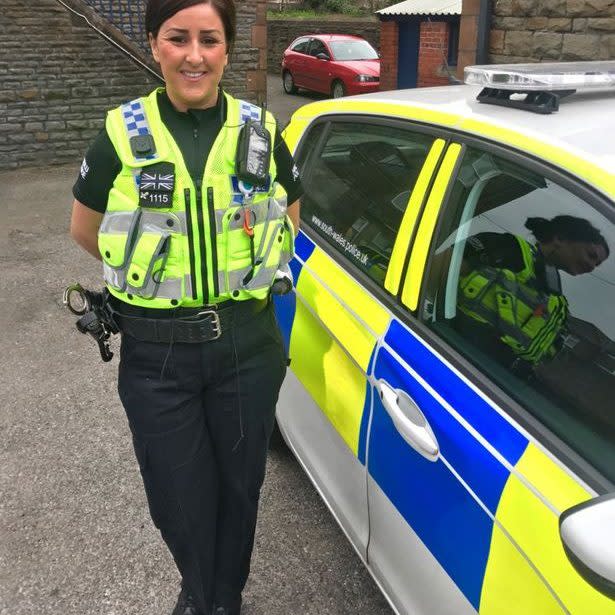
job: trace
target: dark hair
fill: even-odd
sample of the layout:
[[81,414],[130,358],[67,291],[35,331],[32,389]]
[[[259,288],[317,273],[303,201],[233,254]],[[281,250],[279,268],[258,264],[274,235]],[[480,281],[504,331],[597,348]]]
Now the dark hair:
[[154,37],[156,37],[162,24],[168,19],[181,10],[200,4],[209,4],[216,10],[222,21],[224,28],[228,53],[232,50],[235,41],[236,33],[236,12],[234,0],[148,0],[145,15],[145,26],[146,32]]
[[526,220],[525,225],[539,242],[550,242],[556,237],[564,240],[584,242],[603,246],[606,250],[607,258],[610,253],[608,245],[602,234],[589,221],[585,219],[567,215],[560,215],[549,220],[539,217],[531,217]]

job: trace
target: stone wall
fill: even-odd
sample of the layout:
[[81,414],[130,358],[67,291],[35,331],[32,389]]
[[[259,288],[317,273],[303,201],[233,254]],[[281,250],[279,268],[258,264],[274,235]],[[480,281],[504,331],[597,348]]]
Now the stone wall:
[[[90,28],[83,19],[76,16],[55,0],[2,0],[0,18],[0,170],[29,166],[45,166],[80,161],[90,142],[103,125],[106,111],[122,102],[147,93],[159,83],[154,76]],[[234,94],[253,101],[263,101],[266,95],[266,0],[237,0],[238,33],[235,51],[231,57],[225,76],[224,87]],[[63,0],[82,13],[91,14],[92,8],[77,0]],[[136,44],[132,51],[139,53]]]
[[354,19],[348,18],[343,20],[322,18],[324,19],[314,20],[286,19],[282,20],[269,20],[267,27],[268,48],[267,55],[268,72],[279,73],[281,69],[282,53],[294,39],[305,34],[328,33],[359,35],[368,40],[378,52],[380,45],[380,22],[375,18]]
[[491,63],[590,60],[615,60],[615,0],[495,0],[491,24],[490,45],[490,59]]

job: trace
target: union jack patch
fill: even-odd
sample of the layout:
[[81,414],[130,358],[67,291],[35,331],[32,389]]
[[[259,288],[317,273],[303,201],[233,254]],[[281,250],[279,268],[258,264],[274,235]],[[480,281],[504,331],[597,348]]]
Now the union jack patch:
[[139,204],[142,207],[157,208],[167,208],[171,207],[175,181],[174,164],[167,162],[162,162],[148,166],[141,171],[139,179]]

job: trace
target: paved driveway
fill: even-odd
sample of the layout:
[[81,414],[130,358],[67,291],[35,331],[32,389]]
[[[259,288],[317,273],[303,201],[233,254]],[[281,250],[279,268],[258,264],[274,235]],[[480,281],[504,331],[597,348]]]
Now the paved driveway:
[[286,94],[283,90],[281,76],[270,72],[267,76],[267,88],[268,108],[275,116],[281,128],[285,127],[289,120],[293,112],[301,106],[317,100],[324,100],[326,96],[316,93],[300,90],[297,94],[293,95]]
[[[0,173],[0,197],[3,232],[0,236],[0,332],[0,615],[168,615],[175,600],[179,580],[173,564],[150,520],[125,418],[115,392],[117,359],[102,364],[93,341],[75,331],[73,318],[61,306],[62,287],[75,280],[94,289],[100,286],[100,266],[74,245],[68,235],[70,191],[79,163],[70,166]],[[294,459],[284,449],[271,452],[264,490],[251,576],[245,593],[246,615],[390,615],[390,609]],[[303,102],[302,96],[287,99]]]

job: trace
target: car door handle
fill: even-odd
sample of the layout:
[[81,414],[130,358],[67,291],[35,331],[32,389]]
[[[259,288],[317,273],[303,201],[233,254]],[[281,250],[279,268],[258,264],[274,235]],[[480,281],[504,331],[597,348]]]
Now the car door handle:
[[436,438],[423,413],[413,399],[406,393],[399,389],[394,389],[385,381],[381,379],[376,384],[384,407],[394,423],[396,429],[404,440],[417,452],[430,461],[437,461],[439,456],[439,446]]

